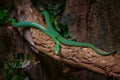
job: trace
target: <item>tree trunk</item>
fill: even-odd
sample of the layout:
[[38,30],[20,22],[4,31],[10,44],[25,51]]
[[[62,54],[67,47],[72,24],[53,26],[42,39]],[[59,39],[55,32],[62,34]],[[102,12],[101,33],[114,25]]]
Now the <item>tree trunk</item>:
[[[109,2],[104,0],[99,1],[99,0],[98,1],[92,0],[78,0],[74,1],[72,0],[68,0],[67,3],[64,14],[64,17],[67,18],[66,16],[68,16],[69,14],[69,16],[72,20],[71,25],[67,25],[69,26],[69,31],[73,39],[74,38],[78,40],[76,41],[85,42],[91,43],[95,45],[99,48],[105,50],[111,50],[112,48],[112,32],[110,24],[108,20],[109,20],[109,7],[111,7],[107,5],[109,5]],[[63,19],[64,21],[64,18]]]
[[[120,64],[120,58],[119,60],[120,55],[118,54],[113,55],[109,56],[101,56],[96,54],[92,49],[72,46],[68,46],[63,44],[59,45],[61,46],[60,54],[55,56],[54,51],[55,44],[53,41],[50,37],[39,30],[38,29],[30,28],[15,29],[11,27],[7,27],[10,37],[11,42],[9,44],[10,48],[10,52],[18,53],[18,52],[34,54],[37,55],[37,59],[41,61],[39,61],[35,63],[33,63],[26,69],[32,80],[36,80],[40,79],[41,76],[41,80],[57,80],[62,78],[64,73],[63,72],[63,68],[60,66],[62,65],[60,62],[71,65],[72,66],[85,69],[92,71],[109,76],[114,76],[112,77],[120,78],[120,68],[119,70]],[[115,40],[113,35],[116,35],[120,32],[117,29],[118,33],[115,33],[115,31],[114,27],[112,27],[112,21],[109,20],[109,18],[114,19],[112,20],[116,21],[113,16],[110,17],[110,14],[113,14],[111,11],[115,8],[112,5],[112,10],[110,11],[106,6],[108,5],[107,1],[103,0],[102,1],[96,0],[80,0],[82,1],[77,0],[73,2],[72,0],[68,0],[65,11],[64,16],[67,15],[73,21],[68,23],[69,26],[70,24],[70,31],[71,35],[79,41],[88,42],[95,44],[99,48],[107,50],[111,50],[112,42],[116,41]],[[33,21],[42,25],[46,27],[47,29],[47,25],[46,25],[42,16],[32,5],[30,1],[31,0],[14,0],[15,2],[15,8],[12,15],[18,19],[18,21],[25,21],[23,20]],[[39,70],[40,74],[38,72],[38,68],[39,66]],[[117,26],[115,23],[117,22],[114,22],[115,26]],[[35,66],[36,63],[40,63],[36,65]],[[109,3],[111,6],[112,2],[111,1],[111,4]],[[106,14],[108,15],[106,17],[105,13]],[[112,32],[112,28],[113,30],[114,32]],[[59,63],[57,62],[55,61],[59,61]],[[37,72],[38,76],[36,76]],[[103,4],[102,6],[100,5]],[[31,68],[32,65],[32,70]]]
[[[115,6],[117,2],[117,0],[116,1],[110,0],[112,1],[100,0],[78,0],[72,1],[74,0],[68,0],[66,6],[65,11],[63,15],[62,22],[65,20],[67,20],[70,22],[66,24],[69,26],[69,31],[71,36],[78,41],[82,42],[86,42],[94,44],[94,45],[103,50],[104,50],[108,51],[113,49],[113,47],[117,49],[118,51],[120,46],[119,45],[120,43],[117,41],[120,41],[119,36],[118,36],[120,32],[120,28],[118,28],[118,24],[116,24],[116,22],[117,21],[114,16],[117,16],[119,18],[118,14],[119,14],[118,10],[114,10],[119,8],[118,7],[118,5],[115,9]],[[80,71],[79,75],[81,75],[82,76],[78,79],[87,80],[96,79],[103,80],[103,75],[102,77],[100,76],[96,78],[97,74],[95,77],[93,77],[95,74],[91,72],[84,71]],[[115,26],[115,24],[117,28],[116,30]],[[69,18],[70,20],[70,21],[68,20]],[[115,22],[113,22],[114,20]],[[77,73],[78,75],[78,72]],[[92,74],[94,75],[91,75]],[[85,75],[87,76],[84,76]]]

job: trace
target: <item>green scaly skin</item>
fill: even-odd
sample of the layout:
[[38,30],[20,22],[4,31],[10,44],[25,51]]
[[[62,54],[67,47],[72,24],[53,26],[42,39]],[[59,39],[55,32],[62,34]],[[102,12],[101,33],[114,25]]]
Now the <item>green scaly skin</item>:
[[55,49],[55,54],[58,54],[60,49],[60,42],[63,44],[71,46],[85,47],[89,47],[93,49],[97,54],[104,56],[108,56],[108,55],[116,53],[116,51],[108,52],[102,52],[97,48],[93,45],[88,43],[82,43],[68,40],[62,37],[53,27],[52,22],[51,24],[49,13],[45,10],[43,10],[42,13],[44,15],[46,22],[48,26],[48,29],[45,28],[41,25],[34,22],[29,21],[25,21],[16,23],[12,23],[13,27],[19,28],[24,27],[31,27],[40,29],[40,30],[46,34],[51,37],[56,44]]

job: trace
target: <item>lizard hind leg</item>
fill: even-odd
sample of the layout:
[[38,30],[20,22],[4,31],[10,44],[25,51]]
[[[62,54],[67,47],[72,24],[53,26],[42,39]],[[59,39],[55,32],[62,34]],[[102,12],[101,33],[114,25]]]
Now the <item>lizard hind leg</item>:
[[55,50],[55,54],[59,54],[60,52],[60,44],[58,40],[56,43],[55,49],[53,50]]
[[56,45],[55,46],[54,51],[55,49],[55,54],[59,54],[60,48],[60,42],[54,37],[52,37],[52,38]]

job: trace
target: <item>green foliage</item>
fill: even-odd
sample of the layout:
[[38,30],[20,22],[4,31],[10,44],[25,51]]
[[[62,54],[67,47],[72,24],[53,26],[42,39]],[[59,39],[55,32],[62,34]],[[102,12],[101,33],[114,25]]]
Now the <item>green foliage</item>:
[[10,13],[7,8],[6,10],[4,7],[0,7],[0,25],[4,25],[10,23],[15,23],[16,21],[16,19],[15,19],[10,16]]
[[51,17],[55,18],[61,14],[63,12],[65,4],[65,0],[59,0],[56,2],[52,2],[54,3],[49,4],[46,6],[46,10],[50,13]]
[[46,10],[50,13],[51,19],[52,24],[53,24],[55,29],[64,37],[66,38],[70,38],[68,30],[68,26],[64,24],[62,24],[60,20],[61,18],[61,16],[64,10],[64,8],[66,1],[64,0],[58,0],[57,2],[49,4],[48,5],[46,8]]
[[68,31],[68,26],[64,24],[62,24],[60,18],[61,20],[61,16],[64,10],[65,4],[66,4],[66,0],[60,0],[53,2],[49,3],[48,5],[42,4],[38,1],[35,2],[35,0],[32,0],[33,5],[35,5],[35,7],[39,10],[41,10],[43,8],[49,12],[51,20],[52,23],[54,28],[64,37],[66,38],[70,38]]
[[12,54],[3,59],[0,59],[0,78],[2,78],[2,80],[24,80],[25,76],[26,77],[24,72],[23,69],[24,68],[30,63],[29,59],[30,61],[30,54],[26,54],[26,55],[22,53],[19,53],[15,55],[13,54]]
[[4,25],[4,24],[8,23],[9,17],[9,15],[6,9],[2,8],[0,8],[0,25]]

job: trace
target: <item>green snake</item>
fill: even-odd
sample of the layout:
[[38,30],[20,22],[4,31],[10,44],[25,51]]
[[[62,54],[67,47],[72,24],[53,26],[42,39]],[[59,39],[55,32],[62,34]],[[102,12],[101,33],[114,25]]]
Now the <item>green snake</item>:
[[109,54],[114,54],[116,51],[115,50],[110,52],[103,52],[101,51],[93,45],[88,43],[82,43],[69,40],[68,40],[64,38],[54,29],[52,24],[50,20],[50,16],[48,12],[46,10],[42,10],[42,13],[45,18],[45,20],[48,26],[48,29],[47,29],[43,26],[34,22],[28,21],[23,21],[16,23],[12,23],[12,26],[16,28],[27,27],[31,27],[40,29],[40,30],[46,34],[51,37],[56,44],[55,48],[54,51],[55,49],[55,54],[58,54],[60,50],[60,43],[71,46],[84,47],[89,47],[93,49],[97,54],[104,56],[111,55]]

